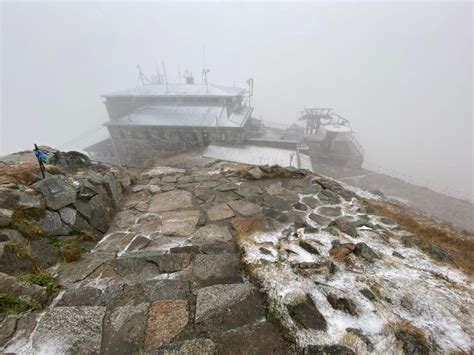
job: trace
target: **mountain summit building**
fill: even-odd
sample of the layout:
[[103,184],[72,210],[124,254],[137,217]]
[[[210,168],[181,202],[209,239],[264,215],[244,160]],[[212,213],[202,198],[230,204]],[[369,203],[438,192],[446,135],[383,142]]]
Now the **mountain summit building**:
[[252,125],[251,114],[254,109],[246,104],[246,89],[210,84],[188,84],[157,84],[144,86],[103,95],[109,119],[105,125],[109,131],[111,142],[100,142],[85,149],[94,157],[94,150],[104,150],[99,145],[108,144],[108,150],[113,149],[113,156],[117,156],[119,164],[129,166],[139,166],[147,159],[159,152],[168,151],[179,151],[214,143],[233,144],[242,144],[245,140],[247,133],[251,135]]

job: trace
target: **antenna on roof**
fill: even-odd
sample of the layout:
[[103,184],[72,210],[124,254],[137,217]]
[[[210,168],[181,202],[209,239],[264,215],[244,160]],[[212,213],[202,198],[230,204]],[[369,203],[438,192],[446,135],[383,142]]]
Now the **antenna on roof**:
[[162,62],[163,74],[165,83],[167,92],[168,94],[168,83],[166,73],[164,62],[164,61],[162,58]]
[[205,48],[204,45],[202,51],[203,59],[202,76],[202,80],[205,85],[206,85],[206,90],[207,94],[209,92],[208,87],[207,73],[209,72],[209,69],[206,68],[205,59]]
[[138,72],[137,85],[138,88],[140,81],[142,85],[143,86],[147,85],[152,84],[152,81],[146,77],[146,76],[142,71],[140,65],[137,65]]
[[163,83],[162,77],[159,69],[159,65],[157,61],[156,66],[156,70],[157,72],[156,77],[155,84],[160,85],[164,84]]

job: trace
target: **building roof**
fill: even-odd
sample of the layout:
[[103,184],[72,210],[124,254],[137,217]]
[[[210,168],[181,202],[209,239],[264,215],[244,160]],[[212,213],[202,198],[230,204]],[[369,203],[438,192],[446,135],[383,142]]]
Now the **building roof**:
[[234,111],[228,118],[226,106],[145,106],[128,115],[122,117],[117,120],[106,123],[111,126],[119,125],[134,126],[158,126],[181,127],[222,127],[233,128],[242,127],[247,119],[253,111],[253,107],[244,107],[239,111]]
[[117,97],[138,96],[143,97],[166,96],[203,96],[220,97],[237,96],[243,93],[245,89],[234,87],[224,86],[212,84],[204,85],[206,84],[170,84],[166,85],[149,85],[115,92],[103,95],[101,96],[106,98],[111,97]]

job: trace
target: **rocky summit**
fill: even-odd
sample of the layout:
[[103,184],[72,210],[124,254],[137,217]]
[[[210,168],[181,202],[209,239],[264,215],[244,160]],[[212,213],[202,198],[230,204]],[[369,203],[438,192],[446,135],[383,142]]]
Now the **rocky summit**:
[[[399,210],[381,197],[342,184],[332,179],[308,171],[272,166],[250,167],[197,157],[156,161],[151,168],[128,172],[111,166],[70,158],[62,152],[45,179],[32,179],[18,161],[0,166],[5,171],[0,190],[0,305],[1,309],[0,346],[5,353],[222,354],[363,354],[367,353],[392,354],[471,353],[474,345],[472,264],[465,251],[472,239],[448,240],[458,230],[434,220]],[[13,169],[20,169],[28,179],[20,182]],[[417,221],[418,234],[410,227],[412,219]],[[68,167],[68,160],[78,163]]]

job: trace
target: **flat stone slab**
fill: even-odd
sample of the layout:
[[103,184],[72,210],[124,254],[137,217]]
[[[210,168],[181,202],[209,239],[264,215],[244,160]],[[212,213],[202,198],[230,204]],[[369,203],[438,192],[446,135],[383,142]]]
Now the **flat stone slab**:
[[187,210],[189,211],[170,212],[166,212],[162,213],[162,235],[179,236],[188,236],[192,234],[195,230],[201,213],[197,210]]
[[234,211],[246,217],[252,216],[262,211],[261,207],[255,204],[239,200],[235,200],[233,201],[229,201],[228,204]]
[[33,336],[32,343],[33,349],[35,353],[53,354],[54,353],[82,353],[84,354],[99,353],[101,349],[102,333],[102,324],[106,309],[105,307],[93,306],[80,306],[78,307],[58,307],[49,309],[41,320]]
[[208,225],[198,229],[191,237],[191,242],[196,245],[202,245],[209,244],[217,242],[228,242],[232,240],[232,235],[231,235],[227,226],[212,225]]
[[173,190],[175,191],[170,191],[159,194],[152,197],[149,209],[150,212],[157,212],[174,211],[172,210],[191,208],[192,206],[192,193],[182,190]]
[[236,254],[197,254],[195,257],[191,265],[193,281],[200,286],[208,286],[220,283],[235,283],[241,281],[240,272],[240,257]]
[[167,344],[181,332],[188,322],[187,300],[167,300],[165,301],[155,301],[149,308],[147,326],[145,333],[145,339],[144,343],[146,351],[155,349]]
[[192,355],[197,354],[201,355],[216,354],[216,346],[214,342],[210,339],[204,338],[197,338],[193,339],[174,343],[161,347],[157,353],[159,355],[169,355],[173,354]]
[[237,283],[239,284],[231,284],[215,285],[203,288],[198,291],[197,297],[195,321],[198,323],[205,321],[218,313],[220,313],[229,308],[233,305],[243,300],[253,292],[255,288],[249,284]]
[[223,203],[214,206],[207,211],[208,219],[211,221],[218,221],[229,218],[234,217],[234,213],[232,209],[225,203]]

